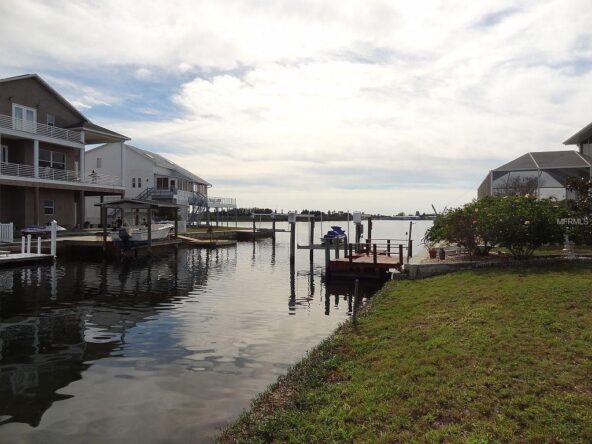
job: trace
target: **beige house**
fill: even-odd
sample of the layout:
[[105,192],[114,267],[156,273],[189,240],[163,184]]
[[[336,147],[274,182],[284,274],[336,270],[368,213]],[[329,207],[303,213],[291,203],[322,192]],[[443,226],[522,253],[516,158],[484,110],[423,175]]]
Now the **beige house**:
[[81,226],[85,220],[85,196],[123,196],[125,189],[120,177],[102,174],[85,174],[85,146],[104,143],[125,143],[127,137],[92,123],[69,102],[40,77],[36,74],[0,79],[0,223],[13,222],[17,228],[42,224],[54,219],[64,227]]

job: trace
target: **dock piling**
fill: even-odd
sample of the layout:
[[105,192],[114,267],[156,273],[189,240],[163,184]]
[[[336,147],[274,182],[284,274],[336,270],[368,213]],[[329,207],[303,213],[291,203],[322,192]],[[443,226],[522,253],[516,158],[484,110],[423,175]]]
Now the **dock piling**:
[[355,278],[354,289],[353,300],[352,315],[352,319],[354,326],[357,325],[357,314],[358,298],[359,284],[359,280]]
[[325,246],[325,268],[326,276],[329,276],[330,270],[330,247],[329,243],[326,243]]
[[37,254],[41,254],[42,253],[41,248],[41,238],[39,235],[37,238]]
[[50,253],[55,260],[57,253],[57,223],[55,220],[51,222],[51,234]]
[[152,227],[151,229],[152,223],[152,208],[148,208],[147,213],[147,222],[148,228],[147,232],[148,238],[148,254],[151,255],[152,249]]
[[293,264],[295,260],[295,248],[296,250],[295,243],[295,239],[296,223],[294,222],[290,222],[290,263]]
[[28,234],[27,237],[27,242],[26,253],[30,254],[31,252],[31,238],[32,238],[31,234]]
[[335,259],[339,259],[340,257],[340,247],[339,243],[336,243],[335,248]]
[[375,244],[374,243],[372,247],[373,253],[373,264],[376,265],[377,265],[377,245]]
[[353,271],[353,246],[350,242],[349,247],[349,270],[350,272]]
[[391,254],[391,241],[389,238],[387,241],[387,256],[391,257],[390,256]]
[[403,264],[403,245],[401,244],[399,244],[399,263],[402,264]]

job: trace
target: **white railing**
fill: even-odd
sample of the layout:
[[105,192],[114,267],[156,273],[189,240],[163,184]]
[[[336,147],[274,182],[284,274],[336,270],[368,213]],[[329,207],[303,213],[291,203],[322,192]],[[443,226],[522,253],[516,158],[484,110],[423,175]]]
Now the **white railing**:
[[35,177],[35,171],[33,165],[18,164],[4,162],[0,162],[0,175],[4,175],[13,176],[33,178]]
[[235,208],[236,206],[236,199],[234,198],[211,197],[210,197],[208,195],[208,205],[209,207],[228,208]]
[[78,143],[82,143],[82,139],[81,132],[65,129],[50,125],[47,125],[31,121],[14,117],[4,115],[0,115],[0,128],[10,129],[29,133],[33,133],[44,136]]
[[[112,176],[104,174],[100,174],[95,172],[82,177],[78,171],[66,170],[44,167],[39,167],[38,179],[57,181],[76,182],[78,183],[115,186],[120,185],[120,178],[116,176]],[[33,165],[17,164],[4,162],[0,162],[0,175],[12,176],[30,178],[35,178],[35,170]]]
[[13,242],[14,238],[14,226],[12,222],[10,223],[6,223],[4,224],[0,223],[0,242]]

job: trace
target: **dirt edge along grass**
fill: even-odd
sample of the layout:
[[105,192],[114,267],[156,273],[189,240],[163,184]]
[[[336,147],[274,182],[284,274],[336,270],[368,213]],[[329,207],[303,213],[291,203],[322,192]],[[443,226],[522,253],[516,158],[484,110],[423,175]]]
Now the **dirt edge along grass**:
[[592,326],[592,281],[590,265],[563,264],[552,268],[491,269],[461,272],[417,281],[391,282],[378,292],[360,316],[358,327],[347,322],[254,401],[251,409],[220,435],[220,442],[337,442],[358,441],[381,442],[496,442],[500,441],[577,442],[592,440]]

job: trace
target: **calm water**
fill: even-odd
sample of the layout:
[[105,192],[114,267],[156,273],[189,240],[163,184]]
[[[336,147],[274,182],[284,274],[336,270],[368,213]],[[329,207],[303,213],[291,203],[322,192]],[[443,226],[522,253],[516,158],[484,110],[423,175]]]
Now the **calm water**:
[[[0,442],[86,443],[93,442],[209,442],[220,427],[233,420],[259,393],[349,316],[351,285],[325,287],[321,280],[324,252],[317,251],[311,264],[308,251],[299,250],[293,274],[288,263],[288,234],[279,234],[275,248],[270,241],[239,244],[235,247],[213,251],[180,248],[178,252],[145,260],[103,263],[60,258],[55,266],[29,267],[0,271]],[[409,222],[375,222],[374,237],[404,237]],[[429,222],[415,224],[413,238],[420,238]],[[303,223],[298,230],[299,243],[305,243],[309,232]],[[364,288],[364,296],[370,296],[374,288]]]

